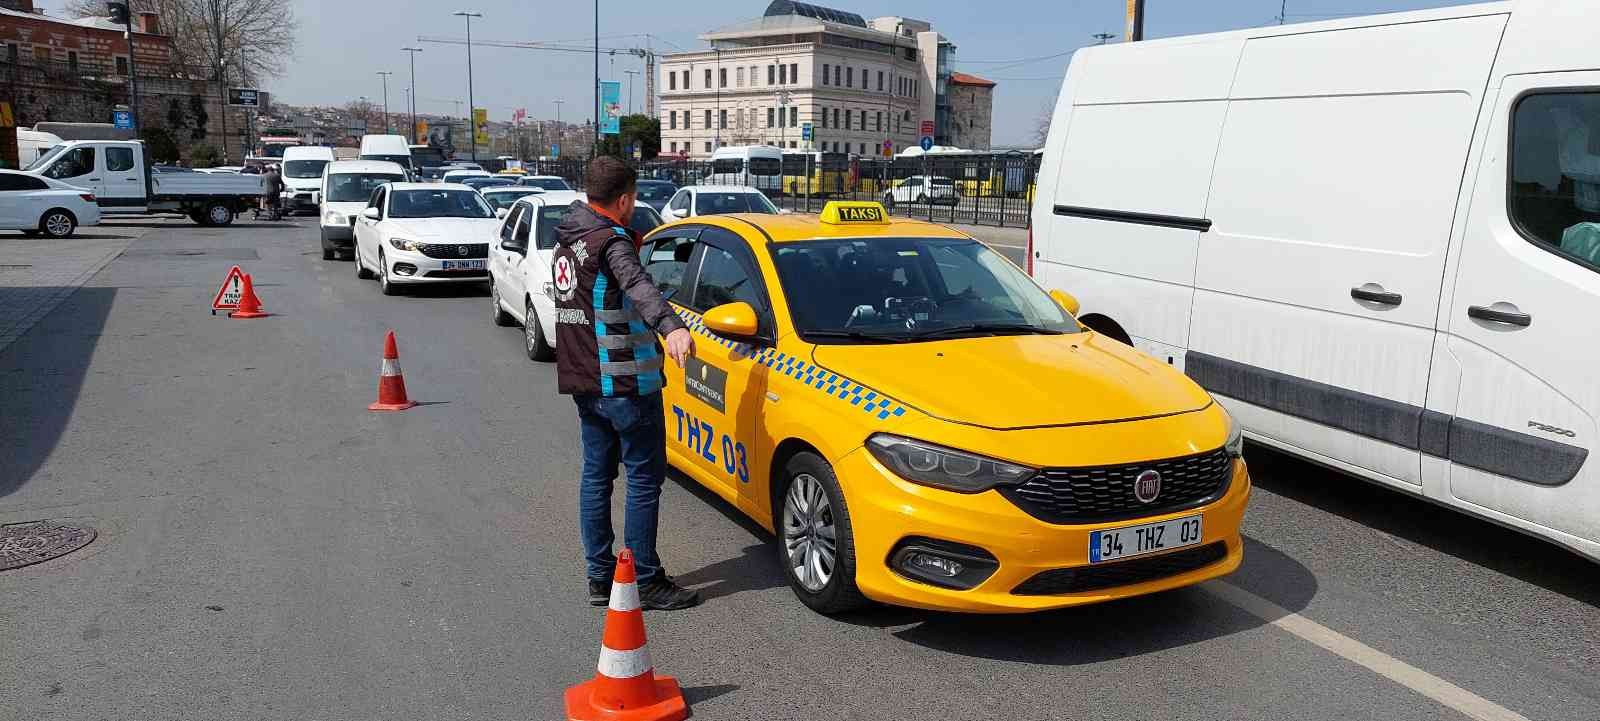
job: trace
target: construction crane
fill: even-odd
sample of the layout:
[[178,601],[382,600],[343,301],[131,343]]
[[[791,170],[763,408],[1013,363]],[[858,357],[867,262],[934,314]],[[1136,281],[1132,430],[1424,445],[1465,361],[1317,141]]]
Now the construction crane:
[[[656,69],[657,55],[652,47],[653,35],[618,36],[619,37],[644,37],[644,47],[603,47],[598,49],[613,56],[622,53],[643,59],[645,65],[646,87],[645,114],[653,117],[656,113]],[[563,44],[559,42],[537,41],[527,42],[487,40],[474,39],[471,44],[475,46],[501,47],[518,49],[593,54],[596,48]],[[435,44],[466,45],[467,40],[451,37],[418,36],[418,42]]]

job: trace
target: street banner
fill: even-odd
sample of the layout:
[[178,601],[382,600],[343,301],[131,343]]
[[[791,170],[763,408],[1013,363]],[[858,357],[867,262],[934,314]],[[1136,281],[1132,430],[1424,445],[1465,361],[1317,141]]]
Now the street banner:
[[620,81],[601,81],[601,99],[602,113],[600,129],[602,134],[609,135],[620,135],[620,118],[622,114],[622,110],[620,101],[621,85]]
[[234,265],[228,272],[211,305],[212,314],[219,310],[237,310],[242,292],[243,273],[239,265]]
[[489,145],[490,140],[487,123],[487,109],[483,108],[473,108],[474,137],[476,145]]

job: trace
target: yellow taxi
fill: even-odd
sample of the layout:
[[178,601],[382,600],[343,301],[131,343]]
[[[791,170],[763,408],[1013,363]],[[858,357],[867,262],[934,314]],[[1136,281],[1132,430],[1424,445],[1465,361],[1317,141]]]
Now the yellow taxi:
[[816,218],[798,215],[709,215],[662,226],[647,236],[640,252],[648,270],[697,335],[696,354],[682,367],[668,363],[664,402],[669,462],[778,535],[778,560],[798,598],[818,612],[836,613],[869,601],[962,612],[1025,612],[1091,603],[1180,587],[1233,572],[1242,560],[1240,525],[1250,490],[1239,428],[1207,393],[1173,368],[1075,322],[1076,301],[1063,292],[1046,293],[1005,257],[962,232],[923,222],[893,219],[877,203],[833,202]]

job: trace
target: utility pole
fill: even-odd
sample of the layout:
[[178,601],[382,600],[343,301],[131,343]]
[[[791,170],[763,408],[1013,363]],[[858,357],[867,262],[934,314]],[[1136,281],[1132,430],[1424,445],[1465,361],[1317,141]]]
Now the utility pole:
[[[227,107],[225,71],[226,65],[226,53],[222,25],[222,0],[208,0],[211,21],[214,29],[217,66],[217,77],[219,97],[219,109],[222,137],[219,144],[221,146],[223,164],[228,165],[229,156],[228,152],[229,140],[227,130]],[[131,57],[130,58],[130,76],[132,72]]]
[[125,35],[128,45],[129,97],[129,108],[136,134],[140,128],[139,119],[137,77],[135,63],[135,47],[134,32],[132,26],[132,12],[130,4],[124,1],[108,2],[108,9],[114,21],[120,17],[121,22],[125,27]]
[[483,18],[481,13],[467,11],[453,12],[453,15],[464,17],[466,26],[467,69],[469,94],[468,107],[470,118],[468,123],[469,127],[469,140],[471,144],[471,158],[475,163],[477,159],[476,153],[477,147],[476,137],[477,132],[475,98],[473,88],[472,57],[471,50],[471,22],[473,18]]
[[1145,0],[1126,0],[1127,22],[1125,36],[1127,42],[1142,41],[1144,32]]
[[623,73],[629,76],[629,100],[628,111],[629,115],[633,115],[633,76],[640,74],[639,71],[629,70],[625,70]]
[[594,157],[598,154],[601,135],[600,125],[601,111],[599,64],[599,0],[594,0],[594,49],[593,62],[594,66],[593,91],[594,96],[593,103],[594,135],[590,156]]
[[406,47],[401,50],[408,52],[410,60],[410,89],[409,94],[411,130],[412,145],[420,144],[416,132],[417,127],[416,110],[415,67],[415,54],[423,50],[417,47]]
[[723,145],[720,138],[722,112],[720,105],[721,72],[720,63],[720,48],[715,48],[715,71],[713,75],[713,84],[715,88],[715,96],[716,114],[714,120],[715,125],[713,151]]
[[554,102],[556,110],[556,144],[559,151],[559,147],[564,141],[564,129],[561,123],[561,107],[565,100],[563,99],[555,99]]
[[387,78],[393,73],[389,71],[378,71],[377,74],[382,78],[383,88],[383,106],[384,128],[384,134],[390,134],[392,127],[389,117],[389,111],[387,91]]

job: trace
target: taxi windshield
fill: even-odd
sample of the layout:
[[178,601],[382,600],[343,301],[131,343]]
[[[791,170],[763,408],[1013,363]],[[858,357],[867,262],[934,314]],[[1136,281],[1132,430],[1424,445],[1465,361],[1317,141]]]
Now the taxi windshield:
[[491,218],[495,216],[487,203],[477,191],[465,191],[449,189],[429,190],[403,190],[394,192],[389,203],[389,218],[425,218],[440,217]]
[[1007,334],[1054,334],[1079,332],[1078,324],[1006,258],[974,240],[958,238],[874,238],[780,244],[773,251],[781,282],[797,330],[809,340],[821,343],[856,342],[899,342]]

